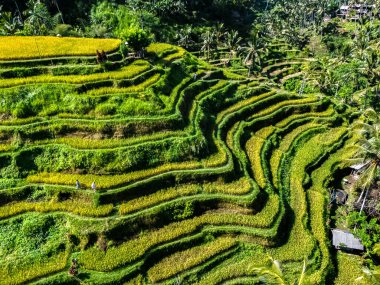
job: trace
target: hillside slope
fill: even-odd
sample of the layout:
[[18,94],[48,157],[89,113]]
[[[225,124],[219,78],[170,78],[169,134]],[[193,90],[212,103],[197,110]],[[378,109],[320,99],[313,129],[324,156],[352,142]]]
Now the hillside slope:
[[[181,48],[165,44],[152,44],[145,59],[123,58],[119,53],[109,54],[107,63],[97,64],[95,57],[78,55],[27,60],[0,61],[0,241],[0,284],[79,284],[81,280],[86,284],[189,284],[257,284],[264,273],[263,268],[271,268],[269,256],[282,262],[286,281],[291,282],[300,277],[304,260],[306,260],[306,280],[311,284],[325,284],[335,276],[326,223],[328,200],[328,183],[338,164],[349,154],[345,149],[353,140],[348,131],[348,123],[355,120],[355,114],[341,108],[319,94],[300,95],[285,91],[278,82],[299,68],[288,68],[301,63],[284,58],[284,63],[268,64],[263,74],[269,78],[249,78],[210,65],[194,57]],[[74,257],[80,266],[76,278],[69,273]],[[276,277],[266,273],[268,281]]]

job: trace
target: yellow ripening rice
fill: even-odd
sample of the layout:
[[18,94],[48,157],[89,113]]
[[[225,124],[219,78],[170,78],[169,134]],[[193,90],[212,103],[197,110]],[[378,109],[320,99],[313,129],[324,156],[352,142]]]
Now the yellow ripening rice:
[[120,46],[120,39],[103,39],[81,38],[64,37],[44,36],[26,37],[28,36],[0,36],[0,60],[9,60],[26,59],[67,56],[73,56],[96,55],[96,50],[108,52],[115,50]]

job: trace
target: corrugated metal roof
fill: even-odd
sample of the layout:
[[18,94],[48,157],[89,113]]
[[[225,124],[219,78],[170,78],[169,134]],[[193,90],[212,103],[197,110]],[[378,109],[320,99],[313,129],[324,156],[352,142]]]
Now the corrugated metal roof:
[[369,163],[369,162],[366,161],[366,162],[361,163],[353,165],[352,165],[349,167],[355,170],[359,170],[361,169]]
[[360,239],[357,238],[351,233],[350,232],[338,229],[334,229],[332,230],[333,236],[333,244],[336,248],[340,249],[338,248],[344,247],[349,249],[364,250],[364,247],[361,242]]

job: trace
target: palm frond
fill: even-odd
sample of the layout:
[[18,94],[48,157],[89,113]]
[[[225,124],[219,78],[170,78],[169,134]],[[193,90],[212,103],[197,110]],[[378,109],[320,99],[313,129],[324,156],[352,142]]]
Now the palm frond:
[[305,257],[303,264],[303,266],[299,281],[298,280],[298,285],[302,285],[304,283],[306,268],[306,259]]
[[365,110],[364,115],[366,117],[371,121],[375,123],[378,123],[379,122],[379,118],[377,113],[374,109],[370,108],[369,108]]

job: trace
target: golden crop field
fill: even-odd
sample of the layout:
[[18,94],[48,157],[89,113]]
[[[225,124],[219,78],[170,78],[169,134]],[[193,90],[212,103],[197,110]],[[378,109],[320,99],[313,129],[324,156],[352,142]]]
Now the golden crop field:
[[73,56],[95,55],[97,50],[108,52],[115,50],[119,47],[121,41],[118,39],[102,39],[80,38],[65,37],[43,36],[38,37],[18,36],[2,36],[0,39],[0,60],[7,60],[28,59],[52,57]]

